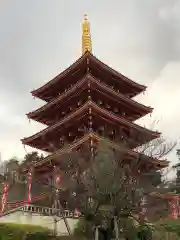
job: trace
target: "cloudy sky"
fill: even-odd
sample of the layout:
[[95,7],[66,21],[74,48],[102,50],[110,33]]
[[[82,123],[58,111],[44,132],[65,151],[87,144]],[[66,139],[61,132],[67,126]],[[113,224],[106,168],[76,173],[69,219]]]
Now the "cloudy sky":
[[[20,139],[34,133],[43,127],[38,123],[29,122],[24,114],[43,104],[39,100],[31,98],[30,91],[42,85],[67,67],[81,55],[81,24],[84,13],[88,13],[91,24],[93,44],[93,51],[96,56],[117,70],[136,81],[149,86],[146,94],[138,97],[138,100],[155,108],[154,114],[140,122],[148,126],[154,119],[160,122],[156,126],[167,139],[178,140],[180,136],[180,113],[179,109],[180,105],[180,0],[92,0],[88,1],[80,0],[0,0],[0,150],[3,160],[15,155],[21,158],[25,152]],[[171,155],[170,160],[176,160],[175,151]]]

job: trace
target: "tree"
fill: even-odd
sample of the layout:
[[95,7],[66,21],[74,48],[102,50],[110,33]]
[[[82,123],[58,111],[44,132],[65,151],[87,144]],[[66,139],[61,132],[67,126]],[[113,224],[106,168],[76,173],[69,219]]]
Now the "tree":
[[37,151],[32,151],[34,152],[28,153],[25,155],[23,160],[22,163],[23,166],[29,167],[35,163],[35,162],[40,161],[44,158],[43,155],[39,155]]
[[[143,196],[149,197],[152,191],[158,191],[157,187],[159,180],[154,184],[152,184],[151,179],[146,172],[139,173],[140,167],[144,159],[142,157],[134,161],[129,162],[125,161],[126,155],[125,150],[122,154],[109,148],[104,141],[99,147],[95,155],[90,158],[90,152],[82,150],[82,154],[78,153],[74,154],[68,153],[62,156],[60,169],[66,169],[62,174],[62,182],[68,187],[66,188],[62,187],[63,191],[67,191],[68,195],[68,204],[70,208],[78,208],[83,215],[84,218],[88,223],[90,229],[99,229],[101,234],[108,234],[112,235],[114,231],[118,239],[120,235],[126,236],[129,232],[127,229],[127,225],[121,223],[129,222],[128,225],[132,222],[136,221],[144,225],[143,208],[149,207],[148,203],[142,204]],[[151,196],[155,202],[158,198]],[[93,232],[88,230],[88,234],[93,234]]]
[[[56,157],[54,160],[54,166],[60,174],[62,179],[60,187],[53,185],[51,187],[53,193],[57,188],[60,192],[60,199],[63,199],[62,195],[68,197],[68,202],[66,202],[65,207],[74,208],[78,207],[86,219],[90,222],[94,224],[94,221],[99,223],[99,219],[103,219],[101,208],[99,208],[101,201],[97,204],[99,200],[93,194],[93,204],[89,204],[89,199],[92,199],[92,194],[99,191],[96,185],[93,188],[90,183],[92,183],[92,178],[88,179],[88,176],[93,176],[92,171],[95,171],[92,167],[95,160],[101,151],[98,150],[92,154],[87,146],[82,147],[80,152],[73,151],[73,154],[68,151],[68,145],[65,145],[64,150],[66,153]],[[141,174],[141,181],[135,181],[134,184],[136,185],[135,189],[139,189],[141,194],[136,198],[140,199],[136,201],[137,205],[135,208],[137,213],[142,208],[141,203],[143,195],[147,198],[151,197],[151,203],[147,202],[144,207],[151,211],[153,204],[157,201],[158,197],[150,196],[153,191],[158,192],[165,191],[165,186],[161,178],[162,172],[152,171],[148,174]],[[140,166],[143,161],[148,161],[144,154],[159,159],[167,155],[174,147],[177,143],[167,143],[163,138],[159,138],[136,149],[139,153],[139,158],[130,166],[125,165],[129,171],[127,180],[130,179],[138,180],[137,174],[134,178],[134,169],[139,170]],[[117,151],[110,150],[109,159],[114,159],[119,168],[115,167],[117,169],[122,168],[120,172],[124,173],[128,171],[124,171],[124,164],[122,164],[125,159],[125,155],[130,149],[128,141],[124,140],[119,143],[117,139],[116,142],[120,147],[123,153],[117,153]],[[107,202],[106,206],[111,206],[111,214],[111,221],[107,221],[112,223],[112,210],[115,206],[109,203],[109,196],[103,201]],[[131,184],[125,184],[130,193],[132,194],[132,188]],[[118,202],[125,190],[121,189],[122,190],[121,196],[117,196]],[[106,165],[107,169],[111,169],[111,166]],[[100,193],[100,200],[104,199]],[[123,178],[123,174],[118,180]],[[165,208],[161,208],[162,213]],[[98,219],[94,220],[95,215]],[[82,199],[80,203],[78,199]],[[113,182],[115,179],[113,176]],[[103,180],[107,178],[103,178]],[[88,220],[92,218],[92,220]]]
[[[122,151],[116,151],[109,147],[109,145],[104,141],[100,143],[100,147],[91,152],[88,146],[84,146],[80,152],[66,152],[56,159],[53,160],[55,161],[54,168],[56,169],[56,173],[61,175],[62,180],[60,185],[54,184],[47,180],[44,184],[41,180],[41,186],[43,185],[48,187],[49,194],[55,200],[56,190],[59,190],[59,199],[63,207],[63,199],[66,199],[66,207],[73,209],[78,208],[83,215],[84,218],[96,231],[98,227],[101,234],[112,235],[114,231],[117,239],[121,235],[125,236],[128,234],[126,230],[127,228],[126,222],[130,225],[137,221],[141,224],[146,224],[144,217],[143,210],[148,207],[151,210],[153,204],[149,204],[148,200],[147,202],[142,204],[142,199],[151,197],[154,204],[158,197],[150,196],[153,191],[162,191],[159,187],[162,183],[161,178],[161,172],[152,171],[148,174],[142,171],[140,172],[141,166],[146,159],[143,154],[148,150],[149,156],[153,157],[153,153],[158,158],[154,150],[159,148],[159,156],[163,156],[172,150],[172,146],[161,147],[161,143],[166,144],[162,141],[156,143],[157,145],[151,143],[147,144],[145,148],[138,149],[139,155],[136,160],[131,160],[127,161],[127,153],[129,150],[128,144],[124,142],[122,143],[117,143],[120,147]],[[43,157],[38,156],[37,152],[25,155],[25,159],[19,167],[20,170],[24,166],[28,169],[32,167],[34,162],[42,160]],[[42,190],[39,187],[38,178],[35,171],[33,181],[38,183],[35,187],[38,192]],[[150,181],[154,178],[153,183]],[[142,213],[139,217],[139,212]],[[94,232],[90,231],[92,235]]]

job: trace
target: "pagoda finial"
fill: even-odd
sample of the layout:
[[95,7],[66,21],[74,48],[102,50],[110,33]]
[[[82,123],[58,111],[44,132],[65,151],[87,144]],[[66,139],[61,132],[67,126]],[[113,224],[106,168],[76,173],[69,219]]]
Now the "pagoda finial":
[[83,54],[88,51],[91,53],[92,51],[92,43],[91,39],[90,24],[88,20],[88,16],[85,14],[84,16],[84,20],[82,26],[82,54]]

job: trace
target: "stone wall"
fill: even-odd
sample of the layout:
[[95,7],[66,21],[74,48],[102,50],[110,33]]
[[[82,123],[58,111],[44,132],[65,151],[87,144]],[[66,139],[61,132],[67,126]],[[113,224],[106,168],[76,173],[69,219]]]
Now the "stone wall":
[[[52,216],[44,216],[37,213],[24,212],[19,210],[16,210],[16,211],[9,213],[1,217],[0,218],[0,222],[12,223],[25,224],[38,225],[40,226],[49,228],[50,230],[54,230],[54,217]],[[56,218],[60,221],[57,222],[57,231],[58,235],[67,235],[68,233],[66,226],[63,219],[59,217]],[[78,219],[71,218],[67,218],[67,222],[72,232],[74,228],[78,220]]]

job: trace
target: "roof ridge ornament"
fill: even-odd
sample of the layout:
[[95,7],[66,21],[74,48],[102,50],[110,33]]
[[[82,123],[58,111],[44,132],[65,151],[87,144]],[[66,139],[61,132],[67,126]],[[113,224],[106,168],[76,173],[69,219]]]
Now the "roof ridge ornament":
[[93,53],[92,52],[92,42],[91,38],[90,23],[89,23],[87,14],[84,15],[84,20],[82,24],[82,55],[86,53],[87,52]]

